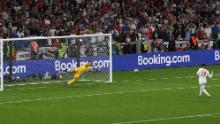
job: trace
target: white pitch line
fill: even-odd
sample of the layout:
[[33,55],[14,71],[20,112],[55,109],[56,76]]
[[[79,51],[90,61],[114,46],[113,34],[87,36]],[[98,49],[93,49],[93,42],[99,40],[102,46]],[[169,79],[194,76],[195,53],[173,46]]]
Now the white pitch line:
[[[7,87],[19,86],[32,85],[45,84],[59,83],[65,82],[62,80],[58,81],[50,81],[52,82],[46,81],[38,83],[30,83],[16,84],[9,84],[3,85]],[[93,84],[97,84],[97,82],[101,82],[100,81],[96,81],[96,83],[82,83],[83,84],[92,85]],[[123,82],[128,82],[128,80],[123,80]],[[117,81],[113,81],[115,82],[111,82],[113,83],[117,83]],[[79,84],[78,82],[77,84],[74,85],[80,85],[81,83]],[[105,84],[104,82],[103,84]]]
[[187,76],[184,78],[195,78],[195,76]]
[[183,77],[176,77],[174,78],[181,79],[185,77]]
[[179,87],[176,89],[181,90],[186,89],[182,87]]
[[[59,99],[75,98],[89,97],[92,96],[100,96],[107,95],[118,94],[133,93],[146,92],[153,91],[174,90],[179,90],[181,89],[175,88],[163,88],[161,89],[154,89],[138,90],[122,91],[112,92],[102,93],[92,94],[80,95],[64,96],[56,97],[40,98],[27,99],[21,100],[10,101],[0,102],[0,105],[5,104],[23,103],[25,102],[40,101],[45,101]],[[219,87],[220,85],[216,85],[214,86],[208,86],[211,87]],[[188,89],[192,87],[187,87],[189,88],[182,88],[181,90],[184,89]]]
[[212,78],[214,79],[210,79],[213,80],[220,80],[218,79]]
[[122,82],[128,82],[128,80],[122,80]]
[[62,82],[60,81],[52,81],[56,83]]
[[36,85],[39,83],[30,83],[28,84]]
[[172,88],[164,88],[164,90],[172,90]]
[[[52,81],[50,82],[46,81],[38,83],[31,83],[17,84],[12,84],[6,85],[4,86],[10,87],[17,86],[32,85],[44,84],[57,83],[64,82],[62,80],[58,81],[60,80],[56,81]],[[154,79],[156,78],[152,78],[147,80],[156,80],[161,79],[166,80],[170,78],[162,78]],[[179,79],[186,78],[190,78],[195,76],[188,76],[184,77],[174,77]],[[97,83],[82,83],[85,84],[90,85],[95,84]],[[36,89],[38,88],[29,88],[27,89],[32,90]],[[122,82],[128,82],[128,80],[122,80]],[[141,79],[135,81],[140,82],[144,80],[139,80]],[[114,83],[118,83],[118,81],[113,81],[115,82],[111,82]],[[74,84],[77,85],[81,85],[81,83],[76,83],[78,84]],[[184,88],[177,88],[181,90]],[[23,90],[23,88],[20,88],[20,90]],[[211,79],[214,80],[219,80],[217,79]],[[59,86],[55,86],[53,87],[57,87]],[[209,87],[208,85],[207,87]],[[8,90],[10,90],[9,88]]]
[[152,119],[142,120],[132,121],[122,122],[112,123],[115,124],[133,124],[137,123],[150,122],[154,122],[165,121],[170,120],[185,119],[190,118],[201,117],[210,116],[219,115],[220,113],[211,113],[207,114],[203,114],[193,115],[182,116],[174,117],[162,118]]
[[212,116],[210,117],[216,118],[220,118],[220,115],[215,115],[217,116]]
[[39,89],[43,89],[47,87],[38,87]]
[[11,84],[7,85],[3,85],[8,87],[17,86],[23,86],[28,84]]
[[220,86],[220,85],[211,85],[215,87],[216,86]]
[[111,83],[118,83],[118,81],[114,81]]
[[147,79],[150,80],[157,80],[153,78],[151,79]]
[[[189,87],[193,89],[194,89],[199,87]],[[214,85],[213,84],[213,86],[214,86]],[[219,84],[219,86],[220,86],[220,85]]]
[[42,82],[38,83],[30,83],[16,84],[7,84],[3,86],[7,86],[6,87],[18,86],[31,85],[43,84],[54,83],[52,82]]
[[31,87],[26,89],[31,90],[37,89],[33,87]]
[[159,78],[165,80],[170,79],[168,78]]
[[89,85],[95,84],[93,83],[85,83]]
[[[56,81],[45,81],[38,83],[31,83],[17,84],[9,84],[3,85],[7,87],[17,86],[32,85],[45,84],[60,83],[64,81],[62,80],[58,80]],[[151,78],[147,80],[160,80],[158,79],[167,80],[171,78],[169,78],[166,77],[162,78]],[[173,77],[178,79],[189,78],[196,78],[193,76],[188,76],[184,77]],[[128,80],[123,80],[120,82],[128,82]],[[220,79],[213,78],[210,80],[218,80]],[[136,80],[137,82],[141,82],[143,80]],[[90,84],[88,85],[92,84],[96,84],[94,83],[84,83],[86,84]],[[118,83],[118,81],[113,81],[115,82],[111,82],[114,83]],[[216,75],[218,75],[217,73]]]

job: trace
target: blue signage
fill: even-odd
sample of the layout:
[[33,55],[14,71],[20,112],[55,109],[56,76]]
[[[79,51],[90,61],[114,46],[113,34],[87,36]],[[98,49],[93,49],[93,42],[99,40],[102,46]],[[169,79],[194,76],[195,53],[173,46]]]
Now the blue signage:
[[167,52],[159,53],[161,52],[153,53],[137,54],[133,54],[118,56],[114,56],[113,59],[113,70],[131,70],[137,68],[137,69],[154,68],[170,67],[185,66],[194,66],[204,64],[210,65],[215,64],[220,64],[220,50],[201,50],[199,51],[191,51],[171,52]]
[[[113,56],[113,71],[126,70],[140,69],[153,68],[171,67],[184,66],[194,66],[204,64],[210,65],[213,64],[220,64],[220,50],[203,50],[199,51],[194,51],[172,52],[166,52],[162,53],[158,52],[156,53],[134,54],[123,55]],[[61,70],[70,70],[76,68],[77,64],[77,63],[76,59],[72,58],[67,58],[69,59],[61,59],[41,60],[37,60],[17,61],[13,62],[12,73],[13,71],[13,76],[20,77],[25,77],[33,75],[43,76],[47,71],[51,74],[56,74]],[[110,61],[109,62],[109,57],[88,57],[86,58],[81,58],[81,64],[82,64],[86,61],[93,61],[95,65],[94,68],[96,68],[100,70],[104,70],[109,69]],[[4,65],[4,73],[5,75],[9,74],[9,67],[7,62],[5,62]]]

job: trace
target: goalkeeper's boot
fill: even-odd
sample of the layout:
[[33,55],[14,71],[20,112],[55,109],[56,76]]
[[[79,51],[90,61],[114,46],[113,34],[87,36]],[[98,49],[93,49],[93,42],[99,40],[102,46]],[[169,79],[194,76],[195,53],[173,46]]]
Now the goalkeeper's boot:
[[64,87],[68,87],[69,83],[68,85],[68,82],[65,82]]

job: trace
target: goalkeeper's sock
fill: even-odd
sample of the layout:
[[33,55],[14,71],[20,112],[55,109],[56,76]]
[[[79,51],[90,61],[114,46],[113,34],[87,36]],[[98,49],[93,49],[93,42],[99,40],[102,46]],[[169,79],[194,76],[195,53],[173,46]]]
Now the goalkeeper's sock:
[[74,83],[75,83],[76,80],[74,79],[71,80],[67,82],[69,83],[67,83],[68,85]]

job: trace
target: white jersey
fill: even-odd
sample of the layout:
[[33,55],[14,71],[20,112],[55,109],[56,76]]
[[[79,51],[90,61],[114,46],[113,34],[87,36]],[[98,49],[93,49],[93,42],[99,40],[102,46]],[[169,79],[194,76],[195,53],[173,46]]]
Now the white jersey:
[[210,74],[208,70],[204,68],[199,68],[198,72],[197,70],[197,74],[199,77],[199,83],[202,84],[207,82],[207,76],[211,78],[213,75],[213,73]]

